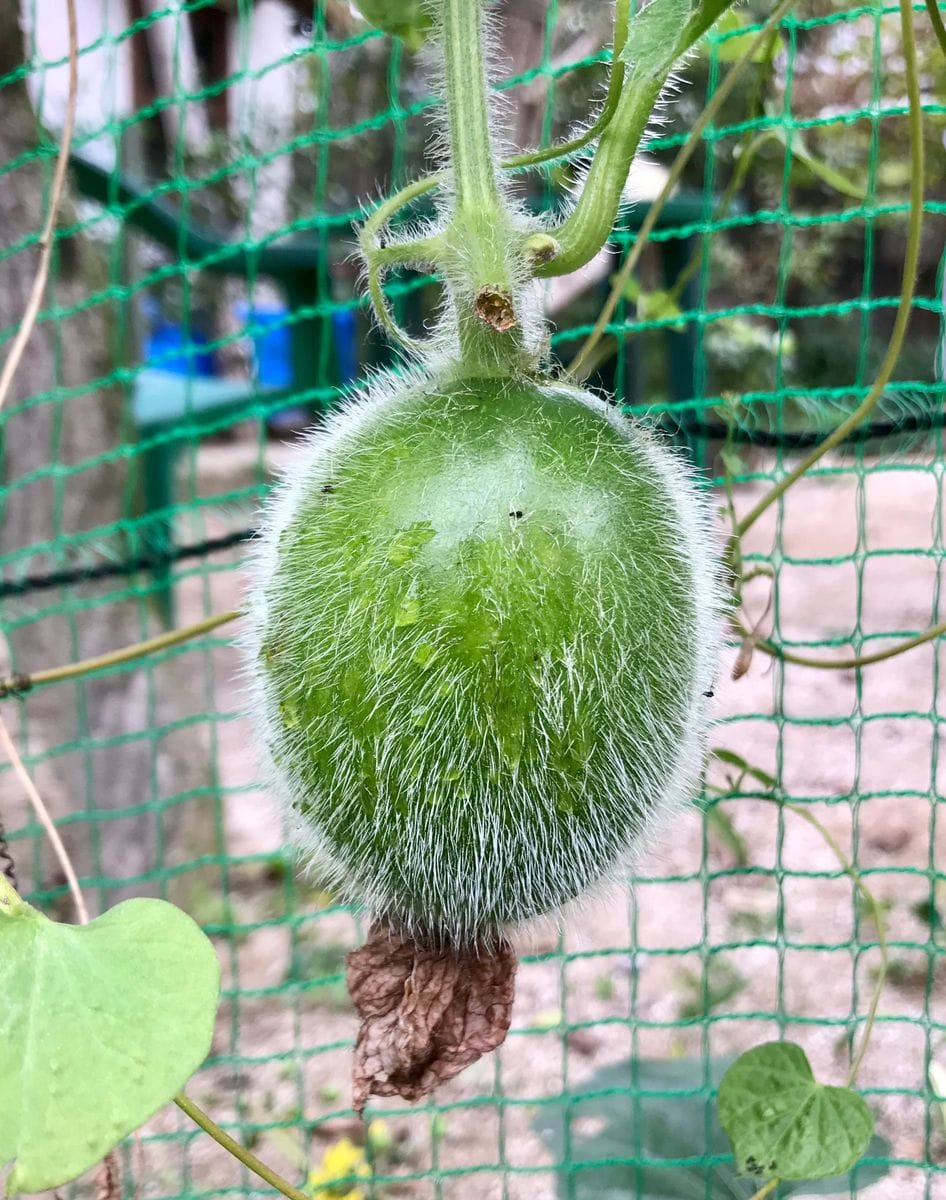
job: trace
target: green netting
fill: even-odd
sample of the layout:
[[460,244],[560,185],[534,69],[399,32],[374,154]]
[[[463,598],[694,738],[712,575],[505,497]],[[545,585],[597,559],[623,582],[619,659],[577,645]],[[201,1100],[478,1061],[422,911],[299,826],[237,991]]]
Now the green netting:
[[[434,102],[414,54],[366,29],[343,2],[300,7],[79,0],[81,93],[71,202],[57,236],[53,273],[28,356],[4,413],[0,604],[9,653],[4,673],[37,671],[155,635],[172,615],[180,624],[239,604],[244,543],[285,447],[279,433],[288,408],[315,419],[354,374],[389,361],[356,285],[352,225],[370,202],[420,174]],[[320,1194],[428,1197],[730,1197],[753,1191],[724,1180],[728,1150],[714,1129],[713,1094],[721,1060],[777,1035],[801,1041],[822,1078],[841,1083],[877,967],[877,931],[831,852],[809,827],[767,800],[766,775],[826,824],[886,906],[892,973],[861,1082],[883,1137],[838,1191],[893,1199],[943,1195],[946,1131],[929,1068],[946,1064],[940,650],[935,643],[855,674],[756,661],[740,683],[720,678],[713,746],[740,755],[757,773],[712,761],[704,799],[637,863],[633,890],[605,895],[569,917],[565,931],[526,934],[514,1028],[505,1048],[421,1105],[373,1104],[370,1115],[387,1123],[365,1150],[372,1174]],[[776,58],[755,68],[706,135],[638,276],[652,306],[622,301],[609,332],[630,334],[594,380],[680,441],[724,497],[727,472],[740,510],[867,393],[896,309],[907,206],[907,112],[895,6],[807,0],[782,24]],[[213,1055],[190,1090],[228,1129],[293,1178],[326,1182],[353,1137],[346,1071],[355,1024],[343,992],[343,956],[363,930],[315,879],[299,877],[258,777],[235,654],[225,630],[146,659],[5,701],[26,759],[56,816],[94,907],[135,894],[167,895],[193,913],[219,945],[225,989]],[[943,619],[943,235],[946,212],[946,66],[917,4],[927,152],[925,235],[910,338],[875,420],[789,494],[749,538],[748,563],[771,570],[748,587],[748,603],[773,640],[808,655],[877,650]],[[21,0],[26,51],[17,46],[15,15],[0,17],[0,343],[8,345],[23,310],[66,102],[66,23],[50,0]],[[501,45],[516,61],[499,76],[519,141],[550,143],[584,117],[606,74],[608,6],[586,0],[512,3]],[[260,1195],[259,1183],[171,1110],[122,1151],[125,1196]],[[0,810],[21,884],[32,901],[67,914],[67,892],[10,774],[0,775]],[[648,148],[666,163],[729,66],[736,30],[711,38]],[[554,350],[567,361],[598,313],[612,265],[555,310]],[[400,320],[417,330],[436,308],[435,282],[409,274],[388,287]],[[570,171],[561,163],[521,177],[532,205],[560,204]],[[617,255],[633,241],[643,199],[613,239]],[[288,348],[260,347],[271,320],[288,334]],[[746,154],[753,163],[728,202],[725,189]],[[671,309],[652,305],[688,271]]]

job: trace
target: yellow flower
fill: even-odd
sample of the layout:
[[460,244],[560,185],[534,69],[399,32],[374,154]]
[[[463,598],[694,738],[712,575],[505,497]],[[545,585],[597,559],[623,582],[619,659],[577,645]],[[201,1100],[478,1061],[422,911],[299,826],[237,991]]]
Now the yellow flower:
[[318,1168],[310,1173],[308,1184],[314,1195],[335,1200],[363,1200],[364,1195],[363,1188],[352,1181],[370,1178],[371,1170],[363,1149],[355,1144],[346,1136],[327,1148]]

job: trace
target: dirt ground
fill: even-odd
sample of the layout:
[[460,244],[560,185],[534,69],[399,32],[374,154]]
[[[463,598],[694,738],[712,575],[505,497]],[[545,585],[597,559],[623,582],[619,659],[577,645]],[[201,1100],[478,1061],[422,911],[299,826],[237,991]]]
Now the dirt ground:
[[[802,819],[761,798],[739,797],[723,804],[729,828],[689,810],[640,858],[633,890],[616,889],[569,916],[564,930],[526,933],[512,1033],[503,1049],[440,1090],[436,1106],[381,1105],[393,1144],[379,1153],[380,1170],[398,1180],[376,1188],[377,1194],[467,1200],[550,1200],[557,1195],[553,1151],[533,1126],[549,1098],[590,1085],[603,1068],[629,1060],[731,1055],[782,1034],[802,1043],[822,1080],[844,1083],[852,1014],[865,1014],[878,962],[875,928],[822,836]],[[941,948],[927,910],[946,835],[936,802],[943,796],[942,709],[946,695],[935,649],[928,645],[862,672],[775,666],[758,651],[745,678],[731,681],[732,649],[715,688],[718,725],[711,741],[779,778],[785,795],[803,801],[857,863],[886,910],[892,969],[860,1080],[895,1159],[915,1162],[944,1153],[942,1116],[919,1097],[931,1057],[946,1066]],[[221,1118],[260,1127],[256,1151],[295,1180],[339,1137],[359,1134],[347,1111],[350,1044],[356,1026],[338,978],[343,951],[358,943],[359,925],[312,882],[282,874],[280,821],[258,786],[251,734],[243,718],[235,652],[214,652],[216,709],[216,755],[225,812],[232,914],[215,914],[213,896],[193,901],[200,920],[236,920],[239,936],[218,942],[230,995],[222,1006],[213,1064],[194,1079],[189,1092]],[[919,458],[864,473],[841,461],[794,490],[777,513],[760,522],[746,549],[769,556],[777,528],[781,546],[773,604],[761,627],[800,643],[838,638],[845,644],[806,651],[822,657],[887,646],[868,635],[916,632],[942,616],[943,467]],[[250,1183],[207,1138],[190,1137],[185,1166],[161,1138],[186,1126],[171,1109],[151,1123],[144,1148],[143,1199]],[[224,571],[181,584],[182,620],[239,602],[240,572]],[[876,1200],[946,1197],[946,1177],[901,1165],[860,1195]],[[201,452],[200,485],[206,495],[233,486],[233,446],[209,446]],[[768,582],[761,578],[748,590],[750,614],[763,613]],[[761,482],[736,491],[743,512],[761,492]],[[598,1128],[578,1115],[572,1133],[579,1138]],[[724,769],[717,764],[709,777],[724,787]],[[269,450],[274,466],[286,450]]]

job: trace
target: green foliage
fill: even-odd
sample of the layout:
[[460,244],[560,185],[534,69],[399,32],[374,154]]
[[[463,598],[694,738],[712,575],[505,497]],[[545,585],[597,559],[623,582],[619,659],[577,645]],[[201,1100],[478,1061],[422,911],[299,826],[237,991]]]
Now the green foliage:
[[[755,35],[754,31],[747,29],[751,22],[746,13],[740,10],[730,9],[719,19],[714,31],[720,38],[716,53],[720,62],[729,63],[738,61],[748,50]],[[781,36],[775,36],[756,50],[752,55],[752,61],[756,63],[766,63],[775,58],[782,45]]]
[[419,49],[426,41],[434,21],[427,6],[420,0],[356,0],[356,6],[367,21],[383,32],[399,37],[413,50]]
[[731,853],[736,865],[740,867],[747,866],[750,858],[748,845],[745,838],[739,833],[727,812],[718,805],[714,805],[706,810],[706,820],[709,833],[724,847]]
[[[759,1183],[739,1174],[729,1157],[728,1140],[716,1116],[713,1093],[731,1060],[683,1058],[671,1061],[640,1059],[610,1064],[584,1082],[581,1094],[564,1096],[559,1102],[540,1108],[533,1126],[560,1166],[556,1187],[561,1200],[750,1200]],[[886,1173],[886,1167],[872,1162],[858,1169],[856,1178],[784,1183],[779,1194],[781,1198],[836,1194],[847,1196],[880,1180]],[[878,1137],[870,1145],[871,1158],[882,1158],[890,1148]]]
[[669,291],[662,289],[644,290],[636,278],[631,275],[624,287],[624,297],[636,305],[639,319],[643,321],[660,321],[671,322],[669,328],[679,331],[685,327],[682,320],[683,314],[677,302]]
[[776,779],[768,772],[748,762],[742,755],[727,749],[716,747],[710,750],[709,757],[716,762],[735,769],[735,773],[727,772],[726,777],[729,792],[737,792],[741,790],[747,777],[767,791],[775,791],[778,785]]
[[631,22],[624,54],[625,61],[632,65],[636,74],[659,79],[665,75],[668,56],[668,47],[675,47],[678,34],[690,12],[690,0],[653,0],[650,4],[637,12]]
[[694,1020],[706,1017],[710,1012],[738,996],[746,988],[747,981],[731,963],[720,955],[714,955],[707,963],[704,971],[680,971],[678,977],[681,988],[681,994],[678,1011],[681,1020]]
[[210,1048],[219,988],[219,966],[213,947],[189,916],[162,900],[130,900],[83,927],[56,924],[20,899],[0,876],[0,1137],[0,1165],[15,1161],[7,1186],[10,1195],[61,1186],[95,1165],[114,1146],[173,1098],[203,1061]]
[[638,80],[648,79],[658,81],[664,80],[676,63],[714,24],[731,5],[734,0],[707,0],[694,4],[689,0],[653,0],[635,14],[631,21],[623,54],[624,60],[632,66],[633,76]]
[[849,1171],[865,1152],[873,1132],[873,1119],[863,1099],[849,1088],[823,1086],[815,1078],[802,1048],[790,1042],[773,1042],[757,1046],[745,1053],[728,1069],[719,1088],[719,1119],[730,1139],[740,1171],[757,1177],[795,1180],[835,1176]]
[[343,1010],[351,1007],[344,979],[346,946],[335,942],[327,942],[320,938],[317,930],[298,936],[294,943],[292,954],[285,977],[285,983],[302,983],[309,987],[308,995],[315,1004],[334,1010]]

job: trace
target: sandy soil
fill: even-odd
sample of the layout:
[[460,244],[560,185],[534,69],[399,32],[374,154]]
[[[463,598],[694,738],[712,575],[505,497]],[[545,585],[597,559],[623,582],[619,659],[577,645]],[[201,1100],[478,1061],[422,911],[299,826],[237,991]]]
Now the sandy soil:
[[[581,1088],[604,1067],[629,1059],[731,1054],[781,1034],[802,1042],[823,1080],[844,1082],[853,1013],[865,1013],[878,960],[873,927],[823,837],[800,818],[765,801],[741,796],[723,805],[741,844],[725,838],[692,808],[641,858],[633,890],[617,890],[570,917],[564,932],[525,935],[513,1033],[500,1053],[470,1069],[437,1096],[441,1114],[391,1103],[383,1106],[395,1145],[380,1158],[383,1171],[400,1179],[377,1194],[468,1200],[551,1200],[557,1194],[552,1153],[532,1127],[548,1098]],[[946,783],[942,739],[943,684],[933,648],[926,646],[861,673],[775,666],[759,652],[739,683],[723,670],[716,691],[717,728],[712,741],[779,777],[785,793],[804,802],[858,864],[886,908],[894,975],[880,1002],[881,1017],[859,1079],[896,1158],[916,1162],[945,1151],[939,1112],[911,1093],[923,1089],[930,1056],[946,1064],[941,955],[916,906],[930,899],[933,864],[942,863],[946,825],[936,814]],[[349,1045],[356,1027],[337,978],[307,980],[306,970],[332,973],[359,936],[358,923],[313,886],[283,876],[279,819],[257,786],[249,728],[237,715],[215,725],[217,763],[225,812],[233,917],[242,929],[232,940],[217,939],[229,988],[214,1049],[221,1059],[192,1082],[191,1093],[225,1119],[263,1127],[256,1149],[294,1179],[339,1136],[358,1133],[347,1115]],[[801,643],[839,637],[845,646],[807,651],[820,656],[888,645],[862,636],[923,630],[935,614],[943,544],[942,462],[932,469],[920,458],[892,469],[835,469],[806,481],[753,534],[748,549],[767,557],[777,528],[781,543],[772,608],[762,627]],[[186,1125],[169,1111],[152,1123],[146,1145],[141,1197],[169,1196],[249,1182],[206,1138],[191,1139],[184,1164],[160,1136]],[[903,1165],[863,1194],[873,1200],[946,1196],[946,1179]],[[180,588],[184,619],[238,600],[239,572],[219,571],[207,583],[187,580]],[[241,702],[232,651],[213,652],[216,709],[238,715]],[[201,491],[233,487],[233,447],[210,446],[201,453]],[[749,612],[762,613],[768,584],[760,578],[749,590]],[[199,919],[217,921],[212,892],[193,903]],[[759,482],[739,489],[738,506],[745,510],[762,489]],[[715,1003],[704,1017],[703,972]],[[303,964],[289,987],[293,955]]]

